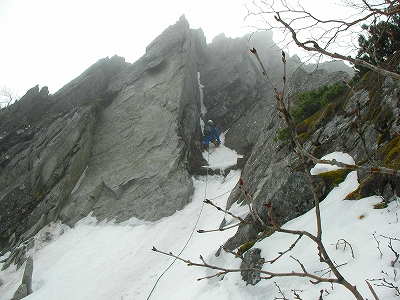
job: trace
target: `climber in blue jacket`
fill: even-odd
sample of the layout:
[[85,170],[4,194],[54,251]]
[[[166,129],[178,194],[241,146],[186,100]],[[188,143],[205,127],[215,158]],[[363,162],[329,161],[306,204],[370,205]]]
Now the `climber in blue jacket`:
[[208,120],[204,126],[204,130],[203,131],[204,137],[203,141],[204,145],[204,148],[207,152],[209,149],[209,143],[212,142],[218,148],[221,143],[219,135],[217,130],[214,126],[214,124],[212,120]]

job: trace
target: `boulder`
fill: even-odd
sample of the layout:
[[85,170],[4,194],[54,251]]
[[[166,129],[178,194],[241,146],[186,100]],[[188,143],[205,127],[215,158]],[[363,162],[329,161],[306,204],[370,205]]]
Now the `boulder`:
[[20,300],[24,298],[29,295],[27,285],[25,284],[20,284],[17,290],[14,294],[12,300]]
[[25,284],[27,289],[28,294],[29,294],[33,293],[32,286],[33,265],[33,259],[30,257],[28,257],[25,268],[22,280],[22,284]]
[[261,256],[261,249],[257,248],[252,248],[244,254],[243,259],[240,266],[240,269],[256,269],[254,270],[246,270],[241,271],[242,280],[246,282],[246,285],[250,284],[252,285],[256,285],[261,279],[260,273],[256,271],[255,270],[260,270],[261,270],[263,265],[265,261]]
[[30,294],[33,293],[32,286],[33,263],[33,260],[30,256],[27,260],[22,280],[22,282],[19,286],[17,290],[14,294],[12,300],[19,300],[24,298]]

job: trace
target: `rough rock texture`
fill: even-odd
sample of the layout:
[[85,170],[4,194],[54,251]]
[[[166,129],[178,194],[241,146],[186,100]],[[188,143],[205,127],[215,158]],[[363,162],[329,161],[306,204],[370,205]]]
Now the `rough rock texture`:
[[[397,148],[398,125],[395,121],[399,116],[398,84],[390,79],[385,79],[375,74],[370,74],[355,88],[359,91],[354,95],[350,92],[334,105],[330,105],[319,112],[307,123],[297,125],[297,133],[306,135],[303,145],[308,152],[319,158],[334,151],[340,151],[348,153],[355,159],[356,163],[367,166],[380,165],[399,169]],[[263,114],[266,119],[270,120],[261,131],[259,138],[253,148],[242,173],[242,177],[246,190],[254,195],[258,212],[265,221],[268,217],[264,203],[272,202],[274,220],[281,224],[309,210],[313,205],[313,197],[310,183],[306,177],[299,159],[293,153],[291,144],[276,138],[276,133],[285,126],[276,116],[276,112],[264,110]],[[363,197],[375,194],[384,196],[385,201],[389,201],[395,195],[399,195],[400,190],[398,177],[393,175],[371,174],[367,172],[359,172],[359,179],[362,183],[359,192],[352,197]],[[289,100],[298,92],[317,88],[322,85],[342,80],[345,74],[338,72],[328,74],[324,71],[320,71],[310,74],[298,69],[293,75],[287,89]],[[238,232],[223,245],[228,249],[232,250],[247,242],[256,239],[258,231],[250,225],[239,226]],[[359,137],[352,128],[352,124],[356,121],[354,111],[356,99],[360,100],[366,142],[370,156],[374,159],[375,163],[368,162]],[[246,199],[239,189],[235,189],[231,194],[228,200],[227,207],[236,202],[241,203]],[[326,193],[325,184],[319,177],[315,176],[322,188],[319,192],[322,200]]]
[[170,215],[188,203],[193,189],[192,181],[189,175],[195,173],[205,162],[201,155],[202,151],[199,107],[198,66],[208,61],[208,53],[204,35],[201,30],[191,30],[184,16],[174,25],[169,27],[147,47],[145,55],[134,64],[127,64],[123,58],[116,56],[100,60],[53,95],[49,95],[47,87],[34,87],[18,102],[0,112],[0,168],[0,249],[6,250],[19,245],[33,235],[49,222],[60,219],[71,225],[92,211],[98,219],[116,219],[120,221],[135,217],[152,220]]
[[[270,79],[276,82],[278,78],[281,78],[282,72],[280,68],[280,53],[272,40],[272,34],[265,32],[261,32],[253,35],[235,39],[227,38],[222,34],[214,38],[212,42],[209,46],[210,52],[210,61],[201,68],[201,82],[204,87],[204,103],[208,111],[205,117],[207,119],[211,118],[222,132],[230,128],[239,120],[247,120],[249,110],[258,103],[260,88],[265,87],[265,81],[261,75],[261,69],[254,55],[249,51],[253,46],[257,47],[258,51],[268,53],[264,57],[263,62],[264,66],[273,71]],[[250,133],[248,138],[253,142],[254,134]],[[293,69],[293,62],[288,63]]]
[[28,296],[27,285],[25,284],[20,284],[18,288],[14,294],[12,299],[10,300],[20,300]]
[[33,260],[30,256],[27,260],[25,268],[23,275],[22,282],[15,293],[14,294],[12,300],[19,300],[27,296],[32,293],[33,293],[32,286],[33,263]]
[[76,220],[92,211],[99,220],[108,219],[115,219],[119,222],[134,217],[153,221],[172,214],[188,203],[193,190],[192,181],[186,168],[191,143],[196,139],[200,142],[198,99],[199,90],[197,80],[196,53],[196,41],[194,32],[189,29],[187,22],[183,17],[178,23],[170,27],[147,47],[145,57],[129,68],[135,71],[126,76],[123,72],[110,86],[110,90],[122,88],[116,98],[101,114],[94,138],[92,154],[83,178],[75,192],[71,195],[69,203],[62,215],[62,219],[73,224]]
[[[261,249],[257,248],[252,248],[244,254],[242,264],[241,262],[240,269],[254,269],[261,270],[264,263],[264,259],[262,258],[261,257]],[[261,280],[260,275],[260,273],[256,271],[248,271],[243,270],[241,273],[242,278],[246,283],[247,284],[255,285]]]
[[[100,220],[124,221],[132,217],[153,221],[172,214],[189,203],[193,188],[191,175],[204,174],[206,163],[202,156],[202,138],[200,120],[213,119],[220,133],[226,131],[224,144],[245,156],[238,164],[242,169],[242,175],[246,189],[253,194],[261,217],[266,218],[263,202],[270,201],[274,209],[274,218],[281,224],[307,211],[313,206],[311,190],[298,158],[292,153],[292,144],[275,138],[284,125],[277,115],[275,95],[272,87],[262,74],[259,64],[249,49],[256,48],[274,86],[281,90],[283,73],[280,50],[274,45],[271,33],[259,33],[235,39],[218,36],[207,46],[202,30],[192,30],[183,15],[177,23],[169,27],[147,47],[145,55],[132,65],[120,57],[105,58],[100,60],[53,95],[49,95],[47,88],[34,87],[20,100],[8,108],[0,111],[0,251],[14,249],[7,264],[14,262],[20,265],[26,260],[25,251],[31,237],[47,224],[58,219],[72,226],[81,218],[91,213]],[[364,79],[357,90],[366,126],[366,141],[373,158],[388,167],[400,167],[400,158],[395,150],[400,148],[397,143],[399,104],[399,90],[396,82],[373,75]],[[349,126],[354,120],[355,96],[348,95],[335,104],[326,108],[310,122],[298,125],[298,134],[303,134],[305,148],[318,157],[333,151],[346,151],[358,161],[366,164],[365,155],[357,137]],[[302,69],[299,58],[287,56],[285,94],[293,106],[297,93],[342,80],[347,75],[339,71],[315,70],[308,72]],[[367,182],[359,188],[359,196],[377,193],[387,198],[400,194],[399,178],[359,172],[359,177]],[[224,246],[231,250],[257,237],[258,229],[244,224]],[[235,202],[246,204],[238,188],[231,193],[227,205],[228,209]],[[201,114],[198,78],[203,86],[205,113]],[[323,180],[316,178],[321,184],[321,197],[326,192]]]
[[[236,150],[243,155],[245,163],[242,174],[246,189],[253,194],[258,206],[259,213],[267,219],[267,214],[262,204],[270,200],[274,206],[275,217],[281,224],[309,210],[313,205],[313,196],[309,182],[304,172],[297,169],[299,163],[289,147],[276,140],[277,132],[285,126],[282,121],[277,115],[275,94],[272,86],[264,77],[257,61],[249,49],[255,47],[271,81],[278,90],[282,88],[283,67],[281,60],[281,53],[274,45],[271,34],[264,32],[251,36],[250,42],[246,36],[241,39],[227,39],[223,36],[216,37],[210,46],[211,60],[201,70],[201,82],[204,86],[204,103],[208,111],[207,118],[212,118],[216,123],[219,130],[229,129],[225,137],[225,145]],[[299,67],[299,62],[291,59],[287,55],[286,77],[291,79],[284,90],[293,104],[297,93],[313,89],[342,80],[350,76],[344,72],[337,72],[331,73],[325,70],[319,70],[309,73]],[[239,228],[238,233],[225,243],[226,248],[232,250],[244,243],[255,238],[258,232],[248,225],[244,225]],[[240,203],[245,199],[239,189],[234,189],[229,198],[227,208],[236,202]]]
[[102,59],[54,95],[49,95],[47,87],[43,87],[40,91],[38,86],[31,89],[17,102],[6,109],[0,110],[0,170],[0,249],[6,246],[11,247],[16,244],[34,234],[50,221],[56,220],[61,209],[87,165],[91,152],[94,130],[100,108],[108,104],[116,93],[106,93],[108,86],[107,79],[127,67],[123,58],[114,57]]
[[27,128],[23,133],[33,131],[35,138],[22,144],[18,144],[9,149],[4,156],[5,160],[0,178],[0,188],[2,192],[0,196],[0,201],[2,208],[0,212],[0,235],[3,241],[14,233],[19,236],[40,220],[49,222],[55,219],[64,202],[69,195],[84,169],[90,155],[93,129],[95,122],[95,111],[89,107],[82,107],[57,119],[51,124],[41,124]]

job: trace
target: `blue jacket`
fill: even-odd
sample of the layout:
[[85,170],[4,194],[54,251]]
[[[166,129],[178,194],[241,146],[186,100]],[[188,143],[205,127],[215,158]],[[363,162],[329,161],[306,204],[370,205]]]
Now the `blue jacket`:
[[213,126],[213,135],[205,135],[204,138],[204,143],[207,144],[212,141],[217,140],[219,144],[221,143],[220,140],[219,134],[216,128],[216,127]]

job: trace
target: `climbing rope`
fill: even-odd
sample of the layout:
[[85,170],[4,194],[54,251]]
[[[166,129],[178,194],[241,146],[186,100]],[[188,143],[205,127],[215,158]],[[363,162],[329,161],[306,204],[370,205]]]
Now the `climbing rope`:
[[[202,213],[204,206],[204,201],[203,202],[198,217],[191,233],[186,243],[182,249],[177,256],[179,257],[186,248],[190,241],[196,229]],[[147,300],[150,299],[150,298],[156,287],[158,283],[163,276],[171,267],[175,262],[177,259],[176,257],[172,262],[163,272],[158,278],[153,287],[148,297],[147,296]],[[204,194],[204,199],[205,201],[207,194],[208,179],[209,175],[208,170],[209,168],[207,166],[206,172],[206,176]],[[209,157],[210,153],[208,151],[207,162],[208,164],[209,162]]]

